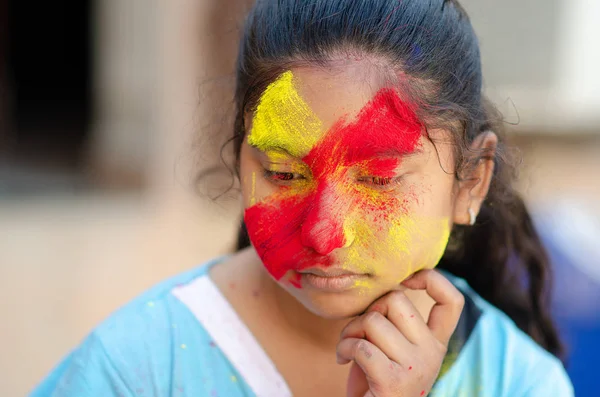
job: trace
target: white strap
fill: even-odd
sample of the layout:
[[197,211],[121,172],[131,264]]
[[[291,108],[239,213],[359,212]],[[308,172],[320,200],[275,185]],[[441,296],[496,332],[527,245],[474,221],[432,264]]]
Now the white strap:
[[258,397],[291,397],[292,395],[285,381],[271,360],[239,317],[233,308],[208,276],[202,276],[185,285],[174,288],[171,292],[190,310],[205,329],[256,395]]

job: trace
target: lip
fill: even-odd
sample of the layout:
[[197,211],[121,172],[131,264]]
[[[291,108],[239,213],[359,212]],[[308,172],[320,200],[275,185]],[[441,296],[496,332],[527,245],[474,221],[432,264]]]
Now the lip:
[[363,280],[369,277],[367,274],[360,274],[342,269],[327,269],[314,268],[310,269],[307,269],[300,272],[302,285],[311,287],[315,289],[331,291],[343,291],[354,287],[357,281]]
[[305,274],[311,274],[316,276],[325,277],[337,277],[353,275],[361,275],[359,274],[345,269],[339,268],[335,268],[325,269],[314,267],[315,268],[304,269],[298,273]]

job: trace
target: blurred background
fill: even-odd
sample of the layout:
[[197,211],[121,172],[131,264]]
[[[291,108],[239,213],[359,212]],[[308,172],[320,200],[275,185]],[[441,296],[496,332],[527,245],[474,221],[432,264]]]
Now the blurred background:
[[[233,69],[239,30],[251,0],[80,0],[76,2],[30,2],[0,0],[0,375],[0,396],[23,396],[100,321],[119,306],[163,278],[189,268],[232,248],[239,211],[235,193],[215,202],[194,191],[193,174],[218,162],[218,149],[229,133]],[[508,120],[511,140],[520,147],[523,159],[519,187],[529,203],[541,233],[553,257],[557,275],[553,306],[570,350],[569,371],[579,395],[592,395],[599,383],[593,371],[600,367],[600,154],[600,17],[600,3],[596,0],[462,0],[481,39],[486,90]],[[209,186],[227,186],[232,179],[226,173],[206,182]]]

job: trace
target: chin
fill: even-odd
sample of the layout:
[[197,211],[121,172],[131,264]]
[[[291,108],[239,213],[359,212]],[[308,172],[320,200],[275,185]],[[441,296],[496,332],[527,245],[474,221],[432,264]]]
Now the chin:
[[369,294],[356,290],[348,291],[344,293],[322,293],[311,291],[304,291],[301,289],[293,292],[293,294],[309,311],[318,316],[327,319],[334,320],[347,319],[362,314],[373,301],[375,297],[371,298]]

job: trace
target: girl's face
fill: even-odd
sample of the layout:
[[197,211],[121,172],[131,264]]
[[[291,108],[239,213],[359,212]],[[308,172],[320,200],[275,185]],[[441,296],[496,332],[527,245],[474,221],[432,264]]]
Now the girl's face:
[[335,71],[313,68],[298,68],[285,72],[265,90],[254,113],[246,118],[247,130],[241,153],[241,180],[245,211],[244,217],[251,242],[271,276],[309,309],[324,317],[339,318],[358,314],[378,297],[394,289],[399,289],[402,281],[419,269],[435,267],[444,252],[450,234],[454,192],[454,161],[448,133],[440,130],[428,132],[437,141],[435,146],[426,138],[423,126],[414,113],[412,104],[404,102],[394,90],[379,83],[377,78],[358,64]]

